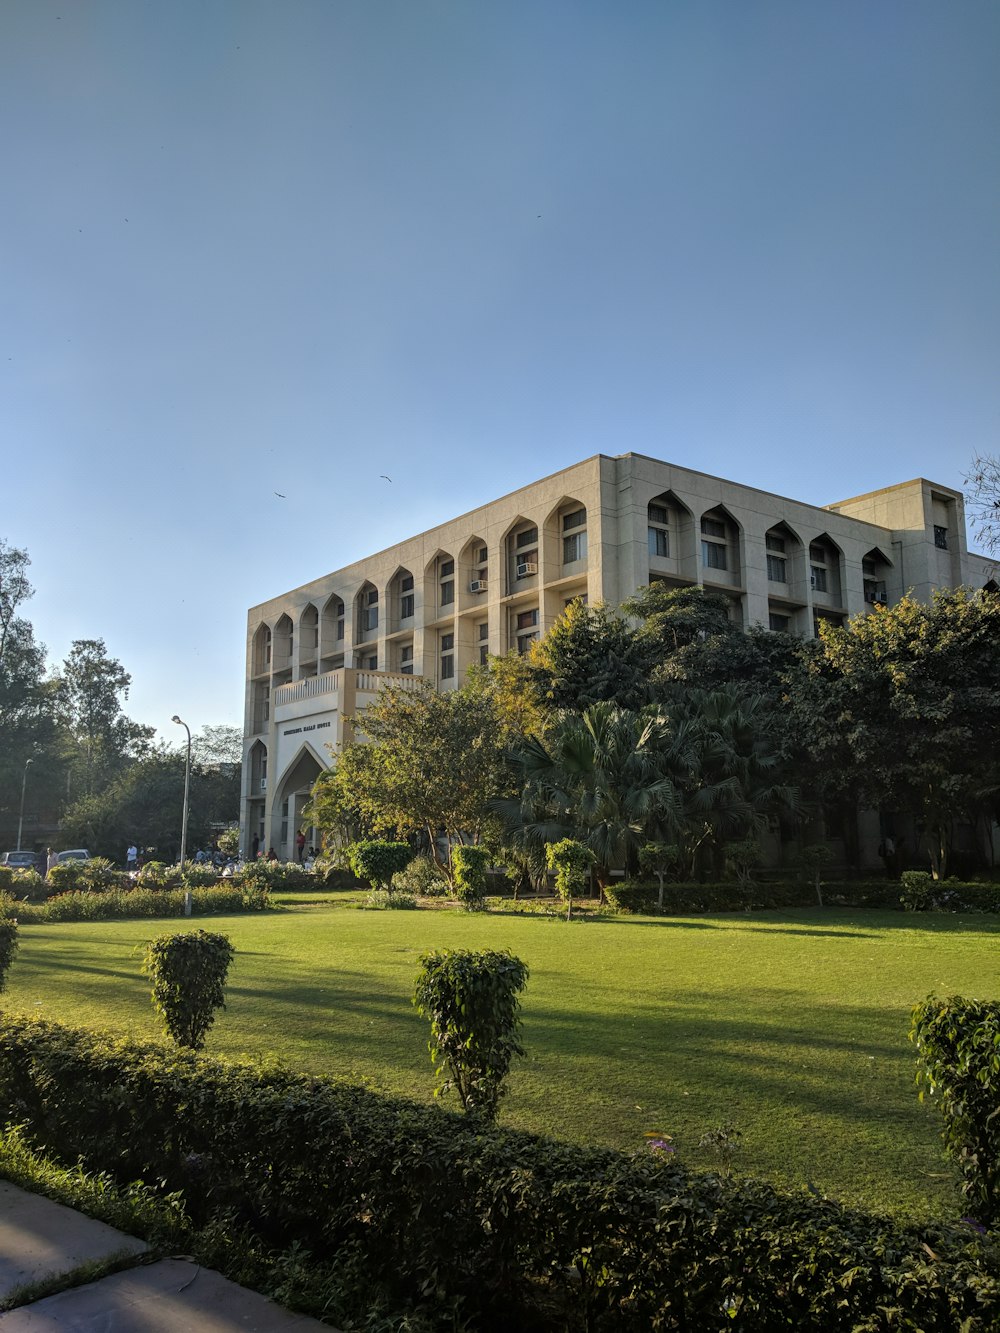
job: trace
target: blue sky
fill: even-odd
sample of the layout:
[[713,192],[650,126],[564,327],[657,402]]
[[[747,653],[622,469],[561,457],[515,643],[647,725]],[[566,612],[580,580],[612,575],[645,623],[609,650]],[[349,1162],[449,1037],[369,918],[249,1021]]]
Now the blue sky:
[[1000,7],[992,0],[870,0],[605,4],[584,0],[288,0],[9,0],[0,7],[0,107],[3,195],[0,255],[0,384],[4,538],[30,551],[36,594],[28,612],[55,662],[77,637],[101,637],[134,677],[128,712],[171,733],[174,711],[199,726],[241,722],[246,608],[595,452],[638,451],[820,504],[922,474],[956,487],[976,451],[997,452],[1000,399]]

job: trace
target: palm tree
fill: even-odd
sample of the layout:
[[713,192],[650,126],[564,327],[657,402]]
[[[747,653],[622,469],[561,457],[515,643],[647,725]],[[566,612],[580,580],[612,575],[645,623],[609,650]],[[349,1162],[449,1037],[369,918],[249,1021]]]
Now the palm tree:
[[681,804],[677,824],[683,871],[691,877],[708,856],[714,871],[721,874],[726,844],[758,839],[778,811],[794,814],[798,808],[798,791],[780,781],[780,761],[765,698],[748,694],[736,685],[708,691],[685,690],[671,714],[678,731],[684,731],[688,770],[680,785]]
[[605,702],[592,705],[580,715],[566,714],[554,727],[545,741],[531,736],[509,756],[522,787],[521,797],[496,804],[517,846],[536,847],[568,837],[582,841],[596,854],[598,882],[603,892],[613,866],[634,870],[641,845],[672,830],[680,805],[674,778],[685,769],[681,752],[684,739],[655,705],[631,711]]

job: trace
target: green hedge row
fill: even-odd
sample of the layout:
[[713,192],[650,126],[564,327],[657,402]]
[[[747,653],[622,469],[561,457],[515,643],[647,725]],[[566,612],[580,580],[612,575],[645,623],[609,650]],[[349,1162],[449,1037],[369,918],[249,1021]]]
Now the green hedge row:
[[1000,1326],[1000,1256],[988,1241],[963,1228],[908,1229],[807,1194],[785,1194],[765,1184],[691,1173],[656,1151],[633,1157],[486,1127],[472,1119],[316,1078],[229,1064],[149,1045],[135,1046],[27,1018],[0,1021],[0,1105],[47,1153],[90,1170],[106,1170],[119,1182],[146,1180],[183,1193],[195,1224],[220,1224],[279,1249],[299,1244],[317,1264],[350,1252],[401,1310],[430,1306],[480,1329],[557,1327],[569,1330],[733,1330],[762,1333],[776,1329],[985,1333]]
[[[83,891],[62,893],[42,903],[33,904],[0,895],[0,915],[16,916],[19,922],[27,924],[131,918],[150,918],[184,916],[185,890],[133,888],[128,890]],[[192,916],[213,915],[265,910],[270,906],[268,890],[249,886],[223,885],[191,890]]]
[[[804,907],[817,905],[813,883],[756,883],[745,885],[735,883],[667,883],[664,888],[664,912],[672,914]],[[895,907],[899,905],[900,885],[887,879],[864,881],[823,883],[823,898],[826,905],[856,907]],[[626,913],[656,912],[659,890],[655,882],[633,880],[612,881],[605,891],[606,900],[614,909]]]

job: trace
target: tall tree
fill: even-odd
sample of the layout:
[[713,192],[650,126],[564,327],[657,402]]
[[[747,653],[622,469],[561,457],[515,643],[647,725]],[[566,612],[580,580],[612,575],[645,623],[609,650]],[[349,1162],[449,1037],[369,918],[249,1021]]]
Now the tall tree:
[[551,707],[581,712],[596,702],[614,702],[621,708],[638,709],[649,701],[649,676],[655,661],[655,650],[650,641],[637,633],[619,613],[603,604],[590,607],[578,599],[572,602],[541,641],[532,647],[530,661],[544,698]]
[[960,819],[981,825],[995,815],[1000,787],[1000,597],[959,590],[937,593],[929,606],[907,596],[895,606],[853,619],[846,628],[824,628],[820,651],[812,658],[794,692],[794,723],[806,737],[813,762],[839,772],[842,782],[871,807],[913,816],[935,875],[945,874],[954,822]]
[[61,672],[61,695],[65,716],[73,743],[71,759],[81,779],[76,789],[88,796],[101,789],[132,761],[148,752],[155,732],[154,728],[134,722],[125,715],[121,702],[127,698],[132,678],[119,661],[109,656],[103,639],[75,640]]
[[596,855],[598,880],[603,890],[614,867],[634,868],[641,845],[674,829],[678,805],[676,778],[684,767],[684,737],[678,737],[655,705],[630,711],[605,702],[592,705],[581,714],[564,713],[544,740],[533,736],[514,749],[509,758],[519,783],[519,796],[496,802],[514,844],[533,849],[568,837],[583,842]]
[[[55,754],[56,725],[52,688],[45,678],[45,647],[36,641],[31,623],[20,612],[34,592],[27,577],[28,553],[12,547],[0,538],[0,839],[11,846],[19,820],[21,793],[26,780],[29,799],[26,807],[29,828],[44,814],[44,822],[54,822],[61,787],[59,766]],[[25,766],[31,760],[30,775]]]
[[[450,876],[450,862],[437,843],[442,831],[448,844],[495,838],[499,827],[490,802],[507,792],[511,780],[504,761],[503,730],[488,692],[467,687],[441,694],[427,684],[415,689],[387,688],[354,722],[364,738],[349,742],[335,762],[341,777],[321,777],[314,791],[314,800],[307,815],[325,834],[338,833],[352,820],[378,833],[393,831],[400,835],[422,831],[440,871]],[[349,792],[343,783],[350,774]]]

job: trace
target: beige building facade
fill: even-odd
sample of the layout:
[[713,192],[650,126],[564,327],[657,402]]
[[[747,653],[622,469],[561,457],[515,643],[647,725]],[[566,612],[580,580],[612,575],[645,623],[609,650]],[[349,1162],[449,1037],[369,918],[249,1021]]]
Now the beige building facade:
[[344,741],[344,723],[388,682],[406,687],[420,675],[444,691],[459,685],[469,667],[491,655],[527,651],[576,597],[616,604],[657,579],[676,587],[700,586],[728,597],[734,622],[811,636],[823,619],[840,624],[878,604],[894,604],[908,591],[926,601],[937,587],[986,586],[994,577],[991,562],[968,555],[962,494],[920,478],[820,508],[631,452],[592,457],[401,543],[252,608],[248,614],[242,829],[243,853],[272,848],[284,859],[293,856],[295,834],[312,784]]

